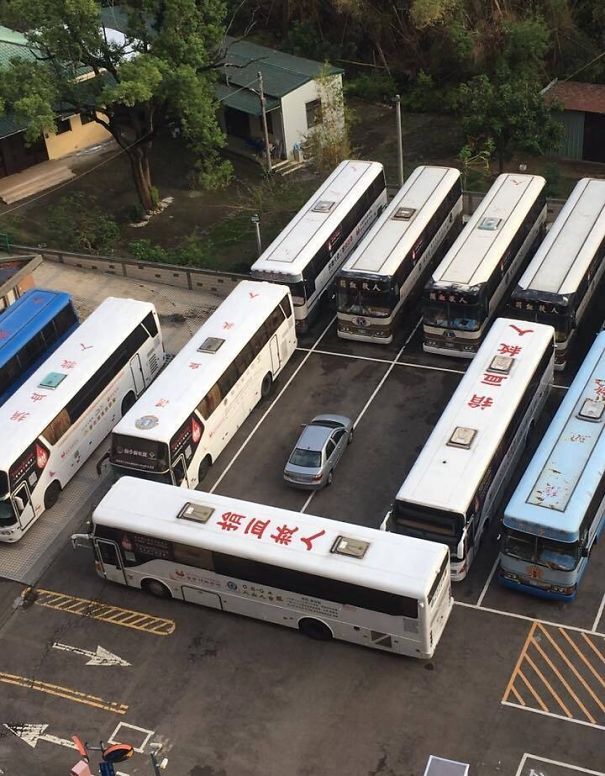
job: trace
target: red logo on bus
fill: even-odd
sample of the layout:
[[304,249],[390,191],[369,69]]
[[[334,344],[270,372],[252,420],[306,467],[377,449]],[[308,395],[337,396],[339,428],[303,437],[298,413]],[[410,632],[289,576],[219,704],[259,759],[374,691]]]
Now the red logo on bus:
[[195,418],[191,418],[191,434],[193,443],[197,444],[201,437],[201,425]]
[[36,462],[38,469],[44,469],[48,461],[49,455],[47,450],[40,445],[41,444],[36,443],[35,446],[36,458]]

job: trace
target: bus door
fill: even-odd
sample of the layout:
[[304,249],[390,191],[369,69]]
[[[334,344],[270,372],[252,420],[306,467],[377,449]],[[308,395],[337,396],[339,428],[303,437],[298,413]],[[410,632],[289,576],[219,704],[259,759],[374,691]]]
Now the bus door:
[[137,398],[145,389],[145,384],[144,375],[141,363],[140,355],[137,353],[130,359],[130,367]]
[[119,549],[116,543],[112,541],[104,539],[95,539],[94,542],[96,555],[101,564],[103,573],[106,578],[110,580],[128,584],[126,579]]
[[274,335],[270,341],[270,349],[271,357],[272,373],[275,375],[279,371],[281,364],[281,360],[279,347],[277,335]]
[[27,481],[22,481],[11,494],[11,500],[20,526],[23,531],[35,517],[35,513],[33,505],[31,501],[31,493]]
[[187,465],[185,459],[184,454],[180,454],[174,461],[171,468],[174,485],[179,486],[189,487],[189,484],[187,476]]

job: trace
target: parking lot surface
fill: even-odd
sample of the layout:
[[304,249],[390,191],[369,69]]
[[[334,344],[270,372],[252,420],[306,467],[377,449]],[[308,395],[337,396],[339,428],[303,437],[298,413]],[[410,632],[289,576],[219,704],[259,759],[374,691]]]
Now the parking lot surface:
[[[313,642],[292,630],[183,603],[155,599],[141,592],[108,584],[95,575],[91,556],[63,544],[57,558],[30,591],[14,581],[0,584],[2,664],[0,674],[0,768],[5,776],[39,773],[60,776],[78,759],[69,739],[73,733],[90,742],[126,739],[138,748],[136,756],[117,770],[130,776],[152,773],[149,757],[151,743],[162,743],[168,775],[193,776],[421,776],[430,754],[470,764],[470,776],[603,776],[605,681],[604,553],[596,548],[576,602],[568,604],[531,598],[500,588],[494,579],[498,527],[494,524],[466,580],[454,586],[456,606],[431,662],[393,656],[339,642]],[[258,406],[212,468],[203,488],[239,498],[377,527],[464,372],[466,362],[422,354],[417,314],[409,313],[394,344],[383,347],[339,341],[329,312],[313,327],[278,380],[273,395]],[[281,478],[284,463],[304,423],[320,412],[339,412],[356,421],[355,440],[338,465],[332,486],[315,494],[289,488]],[[573,368],[557,377],[544,414],[531,437],[517,480],[573,375]],[[576,367],[594,334],[591,321],[576,350]],[[114,658],[94,659],[99,647]]]

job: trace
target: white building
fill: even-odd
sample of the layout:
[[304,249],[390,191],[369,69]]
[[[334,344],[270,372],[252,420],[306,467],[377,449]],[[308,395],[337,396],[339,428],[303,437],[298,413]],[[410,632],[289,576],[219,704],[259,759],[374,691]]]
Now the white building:
[[342,94],[342,69],[330,66],[326,69],[322,63],[295,56],[250,42],[227,39],[226,63],[221,72],[221,79],[217,86],[217,94],[221,103],[220,122],[227,135],[231,150],[262,156],[265,150],[258,72],[262,74],[270,149],[274,160],[295,158],[295,147],[302,145],[310,132],[322,119],[322,90],[317,79],[322,72],[335,81],[329,88],[330,93]]

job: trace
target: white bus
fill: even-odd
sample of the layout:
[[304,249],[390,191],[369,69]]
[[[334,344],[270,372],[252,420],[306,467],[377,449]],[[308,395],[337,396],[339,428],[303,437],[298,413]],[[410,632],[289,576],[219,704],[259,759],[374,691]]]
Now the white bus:
[[439,249],[455,226],[459,225],[463,207],[460,174],[457,169],[437,166],[422,166],[415,169],[375,224],[340,270],[337,277],[338,336],[347,339],[388,344],[392,342],[396,317],[435,266],[439,256]]
[[534,244],[541,239],[545,228],[547,209],[544,191],[545,179],[539,176],[510,174],[503,174],[498,177],[436,270],[425,288],[423,310],[424,350],[428,352],[470,358],[474,356],[498,308],[529,256]]
[[545,403],[554,368],[554,329],[542,324],[523,324],[515,319],[497,319],[453,395],[400,489],[383,525],[386,530],[448,544],[451,556],[452,577],[455,582],[465,578],[489,522],[496,513],[499,501],[523,450],[529,430]]
[[549,324],[555,328],[556,348],[555,368],[562,369],[566,367],[567,353],[576,330],[605,271],[605,180],[585,178],[579,181],[514,290],[511,299],[511,314],[522,319]]
[[253,278],[287,284],[292,292],[297,329],[305,332],[318,312],[319,301],[326,290],[331,287],[337,271],[387,204],[387,194],[383,166],[378,162],[346,160],[340,164],[252,266],[251,273]]
[[125,474],[193,488],[202,481],[210,467],[262,397],[270,393],[274,381],[294,352],[297,344],[291,298],[287,286],[243,280],[168,365],[151,390],[145,394],[115,428],[112,437],[110,460],[118,477]]
[[0,427],[4,431],[0,450],[0,541],[13,542],[18,540],[44,512],[55,504],[62,490],[155,377],[163,366],[165,356],[158,318],[153,304],[109,297],[85,320],[0,408]]
[[324,640],[335,638],[385,651],[421,658],[431,658],[453,607],[447,546],[405,537],[388,536],[378,530],[227,497],[123,477],[112,488],[93,513],[91,535],[73,535],[73,547],[93,544],[97,572],[107,580],[148,591],[160,597],[174,598],[294,628],[313,638]]

